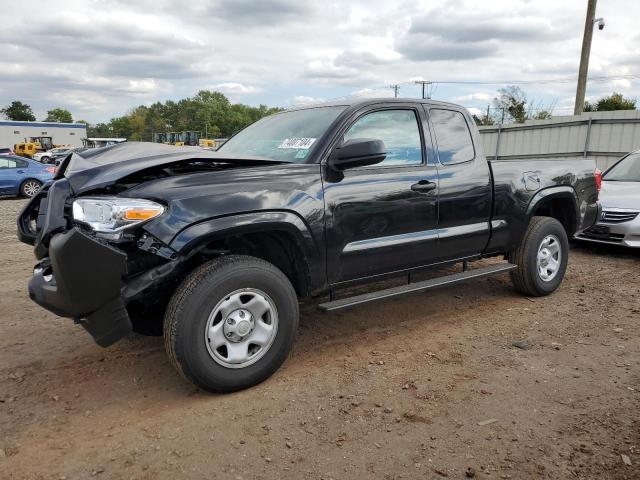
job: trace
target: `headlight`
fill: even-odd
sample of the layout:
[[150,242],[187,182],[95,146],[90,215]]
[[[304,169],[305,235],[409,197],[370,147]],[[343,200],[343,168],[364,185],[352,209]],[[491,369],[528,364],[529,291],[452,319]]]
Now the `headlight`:
[[149,220],[162,214],[166,208],[162,205],[146,199],[134,199],[104,196],[106,197],[86,197],[77,199],[73,204],[73,216],[75,220],[86,224],[97,232],[112,233]]

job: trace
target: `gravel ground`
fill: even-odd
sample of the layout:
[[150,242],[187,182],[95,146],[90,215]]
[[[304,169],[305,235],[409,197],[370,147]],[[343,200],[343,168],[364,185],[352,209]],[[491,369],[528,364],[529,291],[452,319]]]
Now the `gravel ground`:
[[[640,252],[574,244],[567,276],[560,290],[550,297],[529,299],[512,292],[508,274],[447,290],[410,296],[327,316],[317,313],[313,304],[303,304],[299,337],[291,358],[270,380],[247,391],[221,396],[206,394],[185,383],[171,368],[159,337],[130,336],[107,350],[96,346],[82,329],[41,309],[28,299],[26,287],[34,261],[30,248],[15,239],[15,216],[25,202],[18,200],[0,201],[0,283],[3,293],[0,299],[0,479],[227,479],[479,478],[500,479],[640,479]],[[513,341],[528,341],[529,349],[513,348]]]

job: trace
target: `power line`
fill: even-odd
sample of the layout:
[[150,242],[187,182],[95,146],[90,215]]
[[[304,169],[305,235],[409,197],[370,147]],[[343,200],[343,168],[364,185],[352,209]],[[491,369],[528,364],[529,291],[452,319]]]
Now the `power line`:
[[[575,83],[578,77],[566,77],[564,78],[555,78],[528,80],[522,79],[500,80],[502,81],[490,80],[485,81],[483,80],[430,80],[429,83],[434,86],[438,84],[465,85],[518,85],[541,84],[566,83]],[[587,78],[591,82],[604,82],[614,80],[633,80],[640,79],[640,74],[627,74],[625,75],[591,76]],[[423,82],[409,81],[404,81],[391,85],[379,86],[371,88],[371,90],[377,90],[387,88],[395,88],[396,85],[401,86],[414,84]]]
[[[557,78],[528,80],[506,80],[500,81],[490,80],[486,81],[478,80],[472,80],[468,81],[462,80],[432,80],[428,81],[431,88],[436,87],[440,84],[451,85],[481,85],[492,86],[515,85],[531,85],[542,84],[565,83],[575,83],[578,77]],[[336,101],[349,99],[371,94],[376,91],[382,91],[390,88],[394,90],[394,95],[397,99],[401,86],[412,85],[423,82],[409,81],[395,83],[391,85],[384,85],[368,88],[364,88],[361,93],[345,95],[329,99],[331,101]],[[615,80],[635,80],[640,79],[640,74],[627,74],[625,75],[591,76],[587,79],[593,83],[605,82]],[[430,90],[432,95],[434,90]]]
[[[510,85],[564,83],[573,83],[577,80],[575,76],[570,78],[559,78],[528,80],[514,80],[492,81],[474,81],[452,80],[435,80],[429,82],[432,84],[448,84],[471,85]],[[640,74],[631,74],[627,75],[595,76],[587,78],[590,82],[604,82],[612,80],[629,80],[640,79]],[[400,85],[404,85],[414,83],[421,83],[419,82],[401,82]]]

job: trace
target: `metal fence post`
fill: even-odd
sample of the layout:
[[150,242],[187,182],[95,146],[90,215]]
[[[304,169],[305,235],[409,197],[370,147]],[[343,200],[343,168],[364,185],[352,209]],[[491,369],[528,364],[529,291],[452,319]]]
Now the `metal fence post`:
[[495,158],[495,160],[498,160],[500,143],[501,132],[501,128],[502,124],[499,124],[498,127],[496,143]]
[[589,117],[588,122],[584,148],[583,157],[586,158],[587,156],[590,140],[590,135],[592,123],[592,117]]

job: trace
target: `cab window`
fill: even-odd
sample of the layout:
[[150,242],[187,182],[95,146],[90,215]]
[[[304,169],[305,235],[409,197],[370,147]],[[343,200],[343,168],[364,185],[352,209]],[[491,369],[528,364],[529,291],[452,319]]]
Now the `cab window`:
[[382,140],[386,146],[387,154],[385,159],[380,165],[384,166],[401,165],[412,165],[421,164],[423,160],[421,140],[418,121],[414,111],[406,109],[396,109],[372,112],[361,117],[351,126],[344,136],[344,141],[359,138],[366,138]]
[[474,159],[475,152],[469,128],[463,114],[457,111],[441,109],[430,109],[429,113],[434,130],[438,149],[438,155],[440,162],[444,165],[463,163]]

